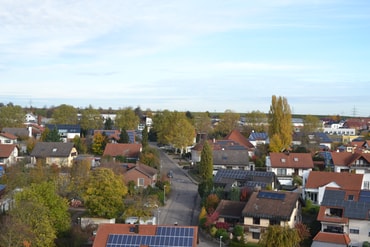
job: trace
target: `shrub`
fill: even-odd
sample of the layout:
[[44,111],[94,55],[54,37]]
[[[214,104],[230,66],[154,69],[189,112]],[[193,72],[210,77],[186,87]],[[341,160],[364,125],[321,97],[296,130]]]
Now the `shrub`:
[[216,222],[216,223],[215,225],[217,229],[223,229],[228,230],[230,226],[230,224],[225,222]]

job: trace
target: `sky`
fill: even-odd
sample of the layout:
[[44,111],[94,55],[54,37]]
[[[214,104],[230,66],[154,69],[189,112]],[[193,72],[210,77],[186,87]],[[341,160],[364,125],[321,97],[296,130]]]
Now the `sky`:
[[11,103],[25,107],[51,107],[65,104],[81,108],[87,107],[121,109],[127,107],[156,110],[203,112],[223,112],[227,110],[242,113],[255,111],[268,112],[273,94],[286,98],[293,114],[365,116],[370,116],[370,1],[366,0],[201,0],[154,0],[0,0],[0,103]]

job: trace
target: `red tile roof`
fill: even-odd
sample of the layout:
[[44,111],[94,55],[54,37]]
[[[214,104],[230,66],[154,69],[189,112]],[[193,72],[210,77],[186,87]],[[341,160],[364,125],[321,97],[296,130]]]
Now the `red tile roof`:
[[253,144],[236,129],[234,129],[227,135],[225,139],[227,140],[231,140],[236,142],[240,144],[248,149],[254,148]]
[[16,140],[17,138],[18,137],[10,133],[2,132],[1,131],[0,135],[4,137],[12,140]]
[[355,161],[361,159],[359,158],[365,159],[369,164],[370,162],[370,153],[362,153],[354,152],[356,153],[344,152],[332,152],[331,157],[332,155],[333,163],[334,165],[341,166],[350,166],[355,164]]
[[131,158],[137,158],[139,155],[142,149],[142,145],[141,144],[137,144],[117,143],[108,143],[105,148],[103,155],[104,156],[110,156],[114,157],[119,156],[123,156]]
[[0,144],[0,158],[8,158],[17,146],[15,145],[17,144]]
[[346,234],[332,233],[324,232],[320,232],[314,237],[313,241],[323,242],[325,243],[342,244],[348,246],[350,242],[350,239],[348,235]]
[[[100,224],[97,231],[95,239],[93,245],[93,247],[102,247],[106,246],[106,243],[108,239],[109,234],[113,234],[130,235],[134,234],[146,236],[154,236],[156,235],[157,225],[138,225],[139,229],[137,233],[130,232],[130,228],[135,227],[135,225],[129,224]],[[172,226],[171,224],[171,227],[176,228],[176,227],[187,228],[193,228],[194,230],[193,246],[197,246],[198,236],[198,227],[196,226]]]
[[336,208],[331,206],[330,207],[320,206],[319,212],[317,218],[318,221],[325,222],[335,223],[348,224],[348,218],[340,217],[332,217],[328,216],[325,214],[325,210],[328,208]]
[[313,160],[311,154],[309,153],[270,153],[271,167],[274,168],[302,168],[306,169],[313,168],[314,166]]
[[334,182],[340,186],[343,190],[351,190],[355,191],[360,190],[362,186],[363,174],[341,173],[331,172],[315,171],[311,171],[309,174],[305,187],[308,188],[318,188],[328,184],[332,182]]

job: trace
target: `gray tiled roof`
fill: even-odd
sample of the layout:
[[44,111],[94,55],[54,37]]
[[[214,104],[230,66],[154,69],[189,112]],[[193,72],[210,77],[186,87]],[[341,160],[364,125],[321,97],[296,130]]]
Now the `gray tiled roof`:
[[74,144],[69,142],[65,143],[61,142],[37,142],[35,146],[30,155],[34,157],[44,158],[49,157],[68,157],[70,154],[74,145]]
[[213,161],[214,165],[243,165],[247,166],[249,163],[249,156],[248,152],[244,147],[244,150],[238,150],[240,149],[234,150],[214,150],[213,153]]
[[351,201],[345,200],[346,192],[347,191],[341,190],[327,190],[329,189],[325,190],[325,191],[321,206],[332,207],[340,207],[344,209],[344,213],[343,217],[344,217],[352,219],[361,219],[365,220],[365,219],[369,220],[370,204],[370,202],[362,201]]

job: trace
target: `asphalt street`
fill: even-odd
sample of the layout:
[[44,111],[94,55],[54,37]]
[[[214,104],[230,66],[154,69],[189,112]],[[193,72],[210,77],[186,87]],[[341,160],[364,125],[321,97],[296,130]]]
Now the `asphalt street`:
[[[198,186],[196,182],[192,180],[190,176],[188,176],[187,171],[181,168],[178,164],[179,160],[175,158],[176,156],[167,154],[162,150],[160,149],[161,169],[161,174],[165,175],[171,170],[173,174],[173,178],[171,178],[171,191],[169,195],[165,195],[166,202],[164,207],[159,208],[157,212],[159,220],[159,224],[164,225],[191,225],[198,226],[198,218],[200,210],[200,198],[198,194]],[[199,247],[209,247],[220,246],[219,242],[201,231],[199,231]],[[221,246],[225,246],[222,243]]]

